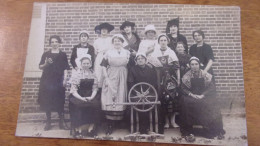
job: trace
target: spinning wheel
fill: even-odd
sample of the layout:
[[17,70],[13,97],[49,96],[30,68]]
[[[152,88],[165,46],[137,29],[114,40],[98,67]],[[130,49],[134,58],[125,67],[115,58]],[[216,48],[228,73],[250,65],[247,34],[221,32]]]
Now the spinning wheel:
[[[158,101],[158,95],[156,90],[151,84],[143,82],[142,82],[135,84],[130,90],[128,96],[128,100],[130,101],[123,103],[116,103],[106,104],[106,106],[128,105],[131,106],[131,134],[126,136],[126,138],[140,136],[139,131],[139,119],[138,112],[148,112],[149,116],[150,126],[150,131],[151,131],[149,135],[153,137],[162,137],[162,135],[161,134],[157,134],[158,132],[158,114],[157,107],[160,103],[160,101]],[[134,132],[134,113],[136,110],[136,133],[132,133]],[[153,109],[154,111],[154,118],[155,128],[155,132],[151,132],[153,131]]]
[[140,83],[135,84],[130,90],[128,95],[129,103],[131,103],[136,111],[142,112],[146,112],[152,110],[155,106],[154,102],[155,103],[156,103],[158,99],[158,95],[157,92],[154,87],[150,84],[144,82],[140,82]]

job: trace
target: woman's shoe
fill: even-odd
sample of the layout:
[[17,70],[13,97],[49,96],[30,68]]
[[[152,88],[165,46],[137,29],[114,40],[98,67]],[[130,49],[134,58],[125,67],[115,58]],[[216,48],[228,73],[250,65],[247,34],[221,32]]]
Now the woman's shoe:
[[47,131],[51,129],[51,123],[49,119],[48,121],[47,119],[46,124],[44,128],[45,131]]
[[93,129],[93,130],[88,133],[89,138],[90,137],[94,137],[93,138],[97,136],[97,134],[96,130]]
[[170,127],[168,123],[167,122],[164,126],[165,129],[168,129]]
[[106,134],[107,135],[111,135],[113,130],[112,125],[110,125],[107,127]]
[[194,135],[192,134],[188,135],[190,136],[185,136],[185,140],[190,143],[195,142],[196,139]]
[[217,137],[218,140],[223,140],[225,138],[223,134],[219,134]]
[[66,125],[64,119],[63,118],[59,120],[59,127],[60,129],[69,130],[69,129]]

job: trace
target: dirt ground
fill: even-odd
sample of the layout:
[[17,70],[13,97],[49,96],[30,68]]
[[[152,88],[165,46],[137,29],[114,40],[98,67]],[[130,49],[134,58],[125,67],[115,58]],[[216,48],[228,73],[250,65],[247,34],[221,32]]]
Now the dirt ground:
[[[224,116],[223,118],[224,128],[226,132],[225,137],[223,140],[213,139],[208,139],[200,137],[196,137],[196,141],[192,144],[216,145],[237,145],[235,146],[242,145],[247,145],[246,120],[244,117],[232,116]],[[35,122],[33,123],[18,123],[17,126],[16,132],[16,136],[31,137],[40,137],[63,138],[71,138],[69,130],[60,130],[58,126],[58,123],[52,123],[52,129],[48,131],[43,131],[45,124],[42,122]],[[173,129],[166,129],[164,134],[164,138],[162,139],[155,139],[155,142],[166,143],[183,143],[183,144],[187,143],[185,139],[180,137],[182,136],[181,135],[178,127]],[[122,129],[116,129],[112,134],[113,140],[125,140],[123,136],[130,134],[128,130]],[[98,138],[102,139],[106,139],[104,132],[100,131],[98,133]],[[141,142],[146,142],[149,140],[145,139],[136,139],[136,141]],[[91,139],[92,138],[84,137],[87,139]],[[173,139],[177,140],[175,141],[171,140]]]

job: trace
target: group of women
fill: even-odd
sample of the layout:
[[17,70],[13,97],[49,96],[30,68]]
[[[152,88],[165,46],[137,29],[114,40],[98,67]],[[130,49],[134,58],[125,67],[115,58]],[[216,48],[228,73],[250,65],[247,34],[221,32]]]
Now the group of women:
[[[135,23],[127,21],[123,22],[120,27],[121,33],[110,37],[109,34],[115,27],[108,23],[102,23],[95,27],[95,32],[101,35],[95,40],[93,46],[88,43],[89,37],[89,33],[85,31],[80,32],[79,37],[80,43],[74,47],[70,58],[70,62],[73,68],[71,78],[68,79],[67,71],[70,69],[66,54],[59,49],[61,42],[60,37],[55,35],[50,37],[49,42],[51,49],[43,54],[40,62],[39,67],[43,72],[40,82],[39,93],[39,102],[40,106],[46,113],[47,120],[44,130],[51,130],[51,112],[58,112],[60,120],[58,125],[61,129],[65,128],[63,115],[65,99],[65,88],[68,80],[70,85],[69,106],[71,126],[71,134],[76,137],[83,135],[92,137],[97,135],[97,127],[102,120],[106,125],[105,133],[109,135],[112,133],[116,125],[120,125],[127,116],[127,107],[121,104],[117,105],[115,104],[127,102],[127,94],[130,88],[135,84],[141,82],[146,82],[155,87],[158,93],[161,104],[159,108],[159,133],[163,134],[165,128],[176,127],[180,127],[183,136],[191,136],[199,134],[208,138],[220,137],[224,135],[221,113],[217,106],[215,97],[216,93],[212,65],[214,58],[212,49],[208,44],[204,43],[204,33],[200,30],[194,31],[192,35],[196,43],[189,48],[185,37],[179,33],[179,18],[168,21],[166,29],[166,34],[159,35],[154,25],[147,25],[144,30],[145,40],[141,40],[135,31]],[[149,119],[143,119],[140,130],[141,134],[149,131],[145,123]],[[201,125],[204,132],[197,132],[193,125]]]

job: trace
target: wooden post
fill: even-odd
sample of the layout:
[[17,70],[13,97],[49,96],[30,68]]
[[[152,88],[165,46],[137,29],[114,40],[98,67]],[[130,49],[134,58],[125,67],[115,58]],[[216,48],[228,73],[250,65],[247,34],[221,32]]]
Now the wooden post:
[[133,127],[134,125],[133,116],[133,106],[131,104],[131,134],[135,133],[134,132],[133,129],[134,131]]
[[137,110],[136,113],[136,132],[139,132],[139,115]]
[[150,132],[153,132],[153,122],[152,117],[153,119],[152,110],[149,111],[150,125]]
[[155,105],[155,132],[158,133],[158,116],[157,105]]

